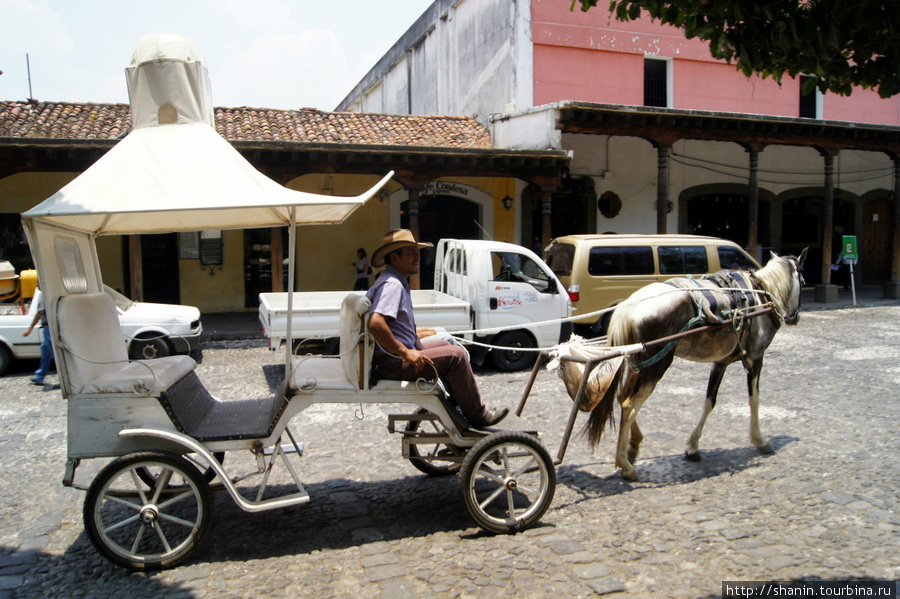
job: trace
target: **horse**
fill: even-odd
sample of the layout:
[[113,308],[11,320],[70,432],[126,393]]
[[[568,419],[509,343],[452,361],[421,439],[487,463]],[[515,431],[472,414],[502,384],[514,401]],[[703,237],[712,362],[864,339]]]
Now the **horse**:
[[[702,417],[688,440],[686,458],[700,461],[699,443],[707,418],[715,406],[719,387],[727,366],[740,359],[747,374],[750,411],[750,439],[760,453],[772,453],[772,448],[759,429],[759,383],[764,353],[782,324],[794,325],[798,322],[803,282],[802,268],[807,248],[797,257],[772,255],[765,267],[755,271],[724,271],[699,279],[677,278],[643,287],[617,306],[612,315],[608,329],[607,347],[588,347],[575,338],[559,347],[558,354],[587,358],[624,347],[631,348],[625,355],[602,361],[589,377],[580,409],[591,412],[586,428],[589,443],[593,448],[599,443],[604,427],[615,424],[614,407],[616,399],[622,408],[615,465],[627,480],[639,479],[633,465],[644,437],[637,423],[637,414],[677,355],[691,361],[712,363]],[[573,400],[586,365],[562,360],[558,370]],[[724,323],[697,333],[676,338],[690,328]],[[764,308],[772,308],[768,313],[749,317],[742,316]],[[667,343],[649,343],[669,336],[677,337]]]

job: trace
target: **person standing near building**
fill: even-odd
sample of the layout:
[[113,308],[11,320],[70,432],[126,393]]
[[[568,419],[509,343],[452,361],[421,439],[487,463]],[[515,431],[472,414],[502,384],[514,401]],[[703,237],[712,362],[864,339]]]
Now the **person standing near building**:
[[50,332],[47,326],[47,319],[43,300],[43,296],[38,282],[35,294],[32,300],[35,304],[35,314],[29,327],[24,331],[23,336],[29,336],[34,329],[38,324],[41,331],[41,354],[39,367],[35,372],[31,380],[34,385],[44,385],[44,379],[49,372],[54,360],[52,342]]
[[358,260],[354,263],[350,264],[356,267],[356,279],[353,290],[369,290],[369,277],[372,271],[366,252],[364,248],[359,248],[357,251]]
[[368,293],[371,304],[368,320],[369,330],[377,344],[373,362],[376,377],[387,379],[413,381],[423,378],[429,380],[438,377],[445,383],[452,398],[456,401],[469,424],[477,428],[492,426],[500,422],[508,413],[508,409],[488,409],[482,400],[465,348],[441,339],[420,340],[436,333],[433,329],[417,327],[413,314],[409,276],[418,273],[420,259],[419,252],[422,247],[432,247],[431,243],[417,243],[410,230],[398,229],[385,234],[382,245],[373,253],[372,264],[376,267],[385,267]]

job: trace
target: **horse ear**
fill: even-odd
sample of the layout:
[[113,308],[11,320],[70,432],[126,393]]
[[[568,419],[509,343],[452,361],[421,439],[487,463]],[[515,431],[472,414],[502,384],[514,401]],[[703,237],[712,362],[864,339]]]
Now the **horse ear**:
[[805,247],[802,251],[798,261],[801,266],[804,262],[809,248]]
[[770,251],[771,257],[772,260],[776,259],[779,257],[774,251]]

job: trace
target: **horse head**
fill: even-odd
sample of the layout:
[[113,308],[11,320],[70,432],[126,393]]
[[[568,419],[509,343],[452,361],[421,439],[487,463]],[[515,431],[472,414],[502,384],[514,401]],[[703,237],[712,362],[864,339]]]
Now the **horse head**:
[[804,283],[803,273],[803,265],[809,248],[804,248],[799,257],[790,255],[781,257],[771,251],[771,259],[764,268],[756,273],[758,278],[781,312],[781,316],[786,325],[795,325],[799,320],[799,313],[801,305],[801,294]]

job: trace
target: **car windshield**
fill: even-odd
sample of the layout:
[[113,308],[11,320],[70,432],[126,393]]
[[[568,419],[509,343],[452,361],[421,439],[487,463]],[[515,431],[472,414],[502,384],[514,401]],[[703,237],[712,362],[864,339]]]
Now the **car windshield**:
[[112,297],[117,307],[124,312],[131,308],[134,303],[132,300],[115,290],[104,284],[104,291]]

